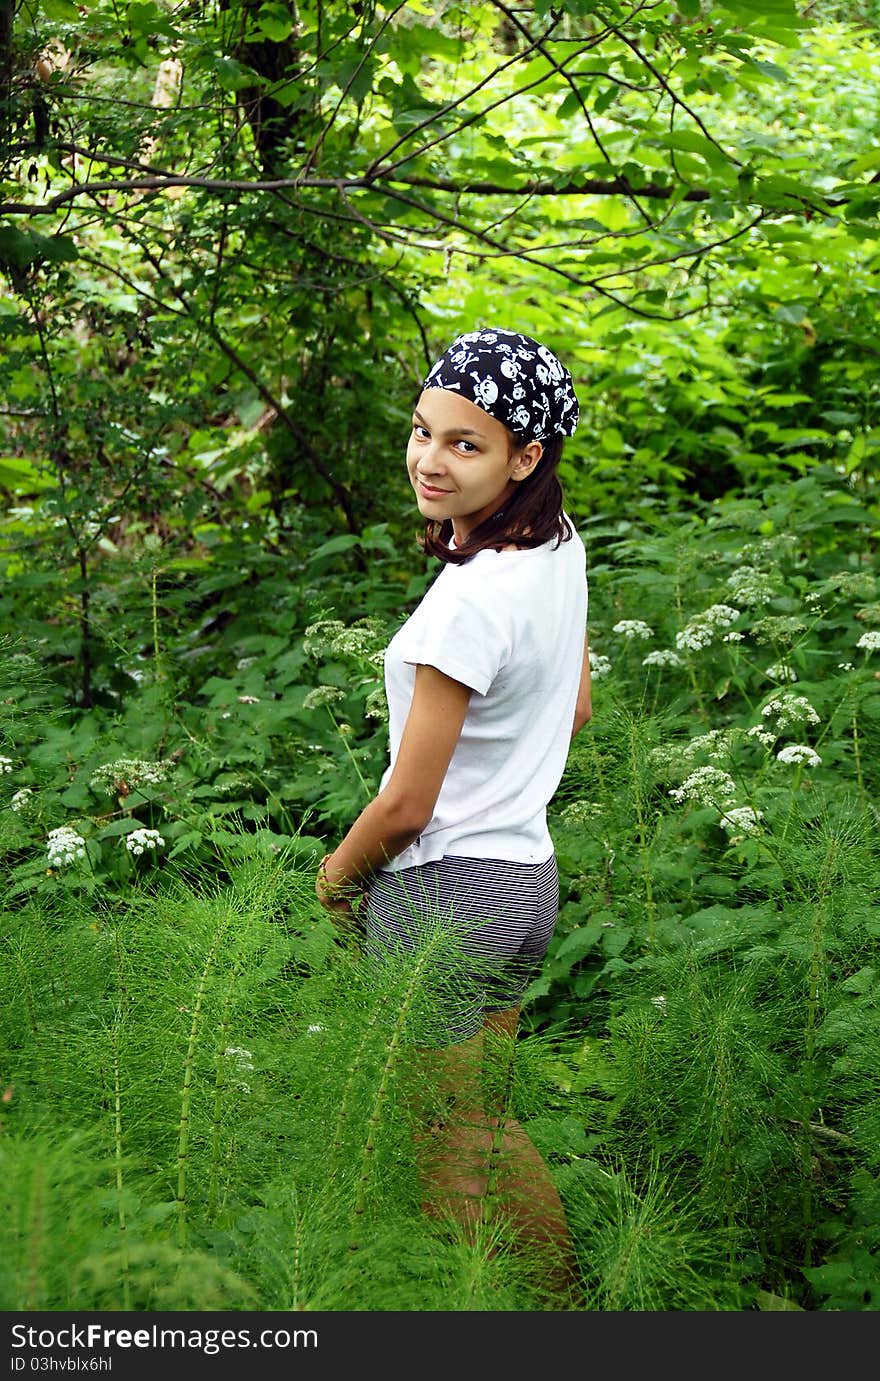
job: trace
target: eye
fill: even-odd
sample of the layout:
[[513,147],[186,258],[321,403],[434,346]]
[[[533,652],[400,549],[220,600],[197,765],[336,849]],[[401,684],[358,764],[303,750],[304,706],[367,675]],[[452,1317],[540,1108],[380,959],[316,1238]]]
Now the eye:
[[458,448],[468,455],[477,453],[478,448],[472,443],[461,438],[456,444]]
[[420,440],[425,440],[429,438],[429,432],[425,427],[417,423],[413,423],[413,433],[416,438]]

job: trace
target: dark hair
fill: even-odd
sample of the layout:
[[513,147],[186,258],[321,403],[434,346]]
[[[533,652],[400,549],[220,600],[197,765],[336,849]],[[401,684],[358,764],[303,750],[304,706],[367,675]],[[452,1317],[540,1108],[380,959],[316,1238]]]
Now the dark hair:
[[[462,564],[484,549],[500,550],[504,547],[533,548],[555,538],[557,546],[573,537],[573,528],[563,513],[563,491],[556,471],[562,456],[564,435],[554,434],[544,442],[540,461],[528,477],[517,483],[513,494],[502,506],[476,527],[460,547],[450,548],[449,543],[454,531],[450,518],[440,522],[427,520],[421,543],[426,553],[446,562]],[[511,450],[521,450],[531,438],[509,432]]]

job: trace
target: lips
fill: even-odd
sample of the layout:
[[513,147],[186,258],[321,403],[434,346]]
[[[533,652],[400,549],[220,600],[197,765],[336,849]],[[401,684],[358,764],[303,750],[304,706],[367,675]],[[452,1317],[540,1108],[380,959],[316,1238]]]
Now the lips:
[[447,495],[450,491],[440,489],[430,486],[419,480],[418,483],[419,491],[426,499],[438,498]]

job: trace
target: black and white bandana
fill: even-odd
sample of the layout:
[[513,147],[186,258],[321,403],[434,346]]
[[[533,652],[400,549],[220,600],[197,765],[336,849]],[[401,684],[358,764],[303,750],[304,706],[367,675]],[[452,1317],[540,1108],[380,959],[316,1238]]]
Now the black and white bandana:
[[457,392],[477,405],[516,434],[531,440],[544,440],[557,433],[568,436],[574,433],[578,421],[579,407],[570,373],[549,349],[526,335],[493,327],[458,336],[433,366],[424,380],[423,389],[441,388]]

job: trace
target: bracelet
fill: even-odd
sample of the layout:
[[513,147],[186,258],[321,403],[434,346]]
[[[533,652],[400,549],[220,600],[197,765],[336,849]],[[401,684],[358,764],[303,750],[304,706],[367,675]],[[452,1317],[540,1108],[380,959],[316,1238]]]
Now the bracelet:
[[328,900],[354,900],[360,897],[365,890],[365,884],[361,882],[354,882],[348,879],[336,884],[331,883],[326,876],[326,865],[332,855],[328,852],[320,861],[317,872],[318,883],[322,892]]

